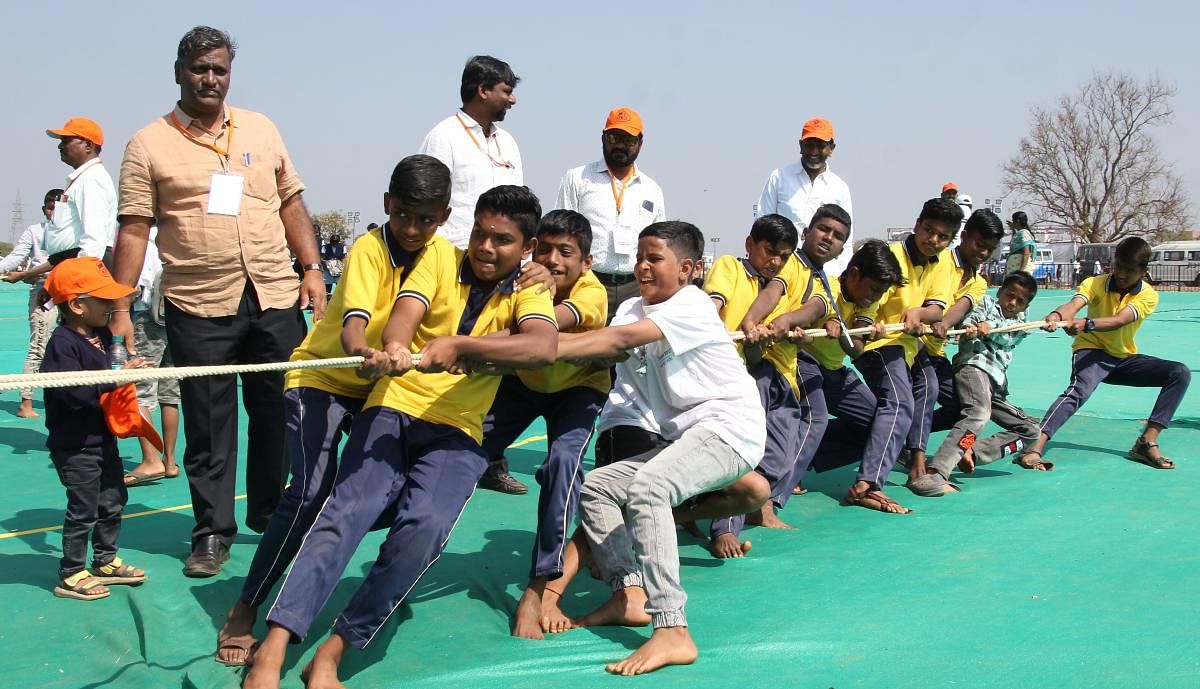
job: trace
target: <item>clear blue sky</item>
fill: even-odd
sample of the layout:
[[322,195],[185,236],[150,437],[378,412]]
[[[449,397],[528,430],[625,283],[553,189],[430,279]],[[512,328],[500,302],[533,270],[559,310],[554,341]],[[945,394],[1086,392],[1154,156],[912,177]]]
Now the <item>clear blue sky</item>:
[[599,131],[608,108],[627,104],[643,113],[647,139],[639,164],[664,187],[669,213],[721,238],[717,253],[740,252],[753,205],[770,170],[795,159],[800,124],[816,114],[834,122],[838,147],[830,165],[852,186],[856,235],[881,236],[885,227],[911,224],[921,203],[953,179],[978,202],[999,193],[999,164],[1014,151],[1034,103],[1048,104],[1099,70],[1121,69],[1143,77],[1154,73],[1178,85],[1175,120],[1156,135],[1199,202],[1200,86],[1194,31],[1200,10],[1190,3],[924,3],[677,2],[632,4],[593,3],[585,10],[564,3],[352,2],[234,3],[202,10],[193,3],[67,3],[5,3],[0,12],[0,50],[7,68],[5,165],[0,168],[0,200],[7,216],[18,188],[32,223],[42,194],[69,173],[44,131],[80,114],[100,121],[108,138],[103,157],[115,178],[128,136],[173,105],[178,96],[171,69],[179,36],[199,22],[227,29],[239,44],[228,102],[266,113],[277,123],[305,182],[310,210],[355,209],[367,220],[381,220],[382,193],[394,162],[415,150],[428,128],[459,106],[457,91],[462,65],[470,54],[488,53],[509,61],[523,80],[505,124],[521,145],[527,182],[549,207],[564,170],[600,157]]

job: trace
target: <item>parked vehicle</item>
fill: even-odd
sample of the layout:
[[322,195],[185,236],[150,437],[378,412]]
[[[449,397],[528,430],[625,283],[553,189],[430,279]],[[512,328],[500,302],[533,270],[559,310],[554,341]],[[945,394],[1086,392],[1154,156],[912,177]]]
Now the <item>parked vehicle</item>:
[[1078,265],[1077,283],[1088,277],[1108,271],[1112,264],[1115,252],[1116,243],[1094,243],[1078,245],[1075,255],[1075,261]]
[[1150,282],[1155,283],[1174,283],[1200,286],[1200,240],[1167,242],[1152,248],[1149,269]]
[[1055,265],[1051,249],[1047,247],[1035,247],[1034,262],[1032,276],[1040,283],[1046,283],[1053,279],[1055,275]]

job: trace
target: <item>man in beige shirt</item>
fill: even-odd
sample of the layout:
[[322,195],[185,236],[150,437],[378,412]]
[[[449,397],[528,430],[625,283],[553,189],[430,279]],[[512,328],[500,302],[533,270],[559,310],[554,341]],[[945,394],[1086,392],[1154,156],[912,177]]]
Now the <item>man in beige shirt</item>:
[[[114,276],[124,284],[134,285],[142,268],[150,227],[157,219],[168,342],[175,363],[182,366],[285,361],[306,332],[301,310],[311,303],[316,320],[324,314],[325,290],[311,220],[301,198],[303,187],[275,125],[262,114],[225,105],[236,46],[225,32],[199,25],[180,40],[174,72],[182,93],[175,108],[137,132],[128,144],[121,170]],[[233,375],[184,379],[181,386],[186,446],[183,460],[190,486],[196,523],[184,572],[188,577],[218,574],[237,530],[233,508],[238,448],[237,382]],[[242,374],[242,399],[249,420],[247,436],[247,527],[261,533],[278,503],[286,475],[284,439],[283,380],[281,373]],[[113,313],[112,330],[130,345],[134,340],[126,304]],[[297,281],[288,248],[304,267],[303,280]]]

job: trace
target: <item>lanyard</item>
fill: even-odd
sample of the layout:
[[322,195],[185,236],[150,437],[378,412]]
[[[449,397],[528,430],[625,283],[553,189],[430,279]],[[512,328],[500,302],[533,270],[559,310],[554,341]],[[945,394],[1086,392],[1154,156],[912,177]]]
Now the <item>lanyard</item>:
[[180,123],[174,112],[171,112],[171,118],[174,126],[183,134],[194,142],[219,154],[224,156],[227,161],[229,160],[232,143],[234,123],[233,117],[231,112],[229,118],[227,147],[223,149],[215,145],[202,140],[196,135],[191,132]]
[[[515,167],[512,163],[505,161],[495,159],[490,153],[476,138],[458,113],[454,113],[462,127],[480,152],[484,154],[495,166],[510,169]],[[498,137],[496,139],[497,154],[503,157]]]
[[618,216],[620,215],[623,204],[623,198],[626,190],[636,171],[632,167],[627,177],[622,181],[622,185],[619,194],[616,185],[616,177],[610,169],[610,185],[614,199]]
[[70,190],[83,174],[86,169],[92,166],[100,163],[99,158],[94,158],[86,163],[78,169],[73,179],[72,178],[63,191],[63,196],[66,197],[66,192]]
[[837,303],[837,299],[833,294],[830,284],[827,279],[824,270],[813,270],[813,273],[820,278],[821,282],[830,301],[834,314],[838,321],[845,325]]

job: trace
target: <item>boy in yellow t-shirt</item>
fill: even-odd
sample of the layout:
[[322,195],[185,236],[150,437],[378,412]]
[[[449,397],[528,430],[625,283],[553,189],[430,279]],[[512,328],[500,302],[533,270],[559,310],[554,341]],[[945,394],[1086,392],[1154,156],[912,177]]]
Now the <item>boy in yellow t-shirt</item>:
[[926,471],[926,450],[931,431],[935,404],[954,404],[957,399],[954,388],[954,370],[945,354],[945,332],[958,326],[982,299],[988,285],[979,272],[979,266],[993,254],[1004,235],[1003,222],[988,208],[973,212],[961,231],[961,244],[943,254],[950,260],[950,269],[947,273],[952,299],[941,321],[931,325],[932,333],[921,338],[922,348],[916,355],[911,371],[913,381],[914,413],[905,448],[909,455],[909,477],[906,485],[917,495],[930,497],[956,490],[955,486]]
[[[545,417],[549,442],[548,454],[535,474],[540,487],[537,524],[529,582],[517,606],[512,635],[540,640],[545,632],[561,631],[571,625],[558,608],[559,591],[552,589],[550,596],[545,596],[547,582],[563,577],[571,526],[578,506],[583,477],[581,462],[593,432],[593,426],[612,385],[608,369],[559,361],[545,368],[521,370],[504,376],[483,425],[483,450],[491,467],[505,467],[504,451],[536,418]],[[539,223],[534,260],[547,268],[556,281],[554,313],[561,333],[580,333],[605,327],[607,314],[607,291],[590,270],[592,234],[588,219],[572,210],[552,210]]]
[[[1160,452],[1157,440],[1160,432],[1168,427],[1190,383],[1190,371],[1184,364],[1138,353],[1134,340],[1135,333],[1158,306],[1158,294],[1145,280],[1151,251],[1148,243],[1139,237],[1127,237],[1116,246],[1111,273],[1093,276],[1083,281],[1071,300],[1047,314],[1045,330],[1052,331],[1061,327],[1074,337],[1071,385],[1052,404],[1044,417],[1039,440],[1025,450],[1014,462],[1025,468],[1048,470],[1054,465],[1043,460],[1044,445],[1064,423],[1085,403],[1101,382],[1115,385],[1162,388],[1142,433],[1126,456],[1130,459],[1158,469],[1174,469],[1175,463]],[[1086,306],[1086,318],[1075,317]]]
[[[373,566],[305,670],[307,684],[336,685],[339,662],[347,645],[364,648],[440,553],[488,462],[481,449],[482,423],[501,379],[494,376],[457,374],[482,360],[514,368],[537,368],[555,361],[557,329],[550,295],[535,289],[515,290],[521,260],[534,250],[541,205],[527,188],[507,185],[493,188],[479,197],[468,249],[423,257],[402,287],[383,334],[384,349],[391,362],[391,376],[378,380],[353,423],[332,492],[309,530],[267,619],[269,630],[246,680],[246,686],[277,685],[288,641],[302,640],[364,536],[379,517],[388,513],[392,525]],[[483,337],[509,328],[515,331],[508,337]],[[412,370],[411,352],[421,353],[418,370]]]

